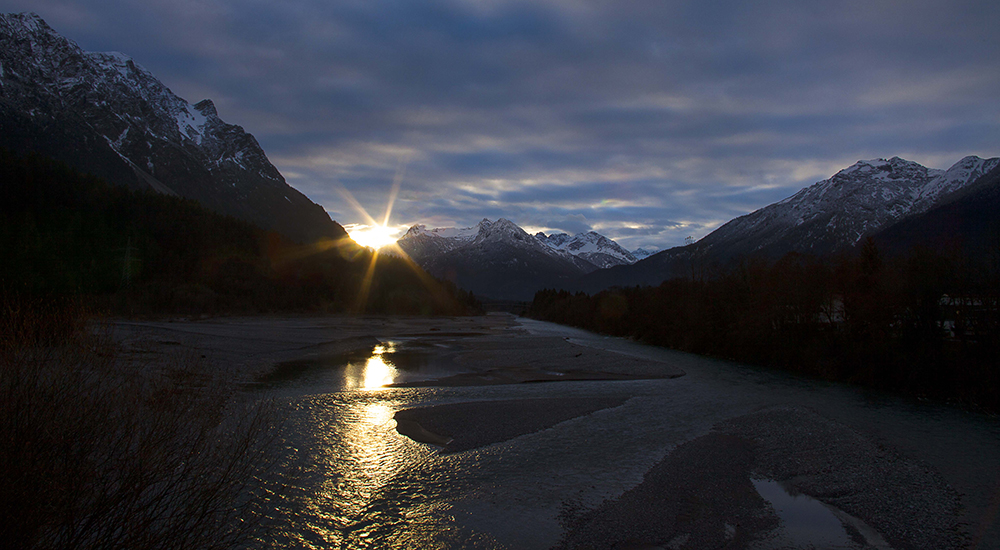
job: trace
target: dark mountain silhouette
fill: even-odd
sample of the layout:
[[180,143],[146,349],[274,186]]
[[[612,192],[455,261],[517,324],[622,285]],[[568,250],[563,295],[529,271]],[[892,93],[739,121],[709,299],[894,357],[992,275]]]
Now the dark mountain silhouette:
[[18,153],[34,152],[63,161],[79,170],[99,176],[116,185],[194,199],[210,209],[254,223],[263,229],[274,230],[302,243],[322,238],[342,239],[347,233],[318,205],[287,184],[275,167],[271,164],[254,137],[240,127],[221,120],[211,99],[192,105],[172,93],[163,83],[125,54],[86,52],[53,30],[35,14],[0,14],[0,145]]

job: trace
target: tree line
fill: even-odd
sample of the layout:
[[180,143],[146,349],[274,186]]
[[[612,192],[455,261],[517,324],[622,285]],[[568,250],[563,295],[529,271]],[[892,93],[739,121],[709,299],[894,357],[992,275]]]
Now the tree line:
[[882,389],[957,401],[994,411],[1000,410],[1000,308],[1000,238],[996,238],[986,254],[971,259],[958,249],[942,252],[917,247],[905,255],[884,258],[874,240],[868,239],[856,253],[821,259],[792,252],[775,262],[752,257],[707,275],[667,280],[655,287],[614,288],[592,295],[556,290],[538,291],[528,311],[528,316],[677,349]]
[[347,239],[302,245],[243,221],[206,210],[195,201],[147,192],[128,191],[39,155],[18,156],[4,149],[0,153],[0,291],[15,295],[81,297],[117,313],[258,313],[280,311],[358,312],[412,314],[461,314],[479,311],[475,297],[445,282],[432,279],[411,262],[399,258],[379,256]]

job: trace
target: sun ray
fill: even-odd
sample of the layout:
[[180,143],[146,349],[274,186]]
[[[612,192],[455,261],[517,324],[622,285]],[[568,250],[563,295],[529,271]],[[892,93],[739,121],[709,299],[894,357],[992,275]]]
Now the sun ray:
[[371,254],[371,259],[358,291],[357,301],[354,309],[356,313],[360,314],[364,312],[370,290],[374,277],[376,265],[379,254],[374,250]]
[[337,184],[336,189],[341,196],[360,214],[361,214],[370,226],[378,225],[378,223],[355,198],[343,185]]
[[382,223],[383,227],[387,226],[394,204],[400,189],[402,180],[405,174],[407,162],[403,161],[400,165],[394,178],[390,191],[387,202],[384,218]]
[[358,254],[358,248],[354,242],[348,238],[337,239],[323,238],[311,244],[303,245],[294,245],[279,238],[269,238],[266,244],[266,254],[273,265],[278,265],[297,260],[336,248],[343,257],[350,258]]

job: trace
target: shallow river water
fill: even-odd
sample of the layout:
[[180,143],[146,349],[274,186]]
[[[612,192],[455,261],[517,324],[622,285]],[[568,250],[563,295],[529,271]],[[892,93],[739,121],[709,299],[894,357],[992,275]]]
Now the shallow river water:
[[[455,387],[387,388],[382,385],[456,372],[454,338],[401,339],[379,334],[382,343],[369,353],[342,357],[340,365],[302,361],[284,364],[251,390],[277,398],[289,408],[281,439],[283,460],[274,474],[287,486],[269,505],[273,510],[255,539],[257,547],[338,548],[549,548],[561,540],[565,518],[616,497],[641,482],[645,473],[679,444],[705,434],[719,422],[777,404],[803,407],[857,430],[936,470],[962,497],[964,518],[971,546],[1000,548],[1000,532],[994,519],[1000,498],[1000,424],[996,419],[946,406],[930,404],[672,351],[521,318],[520,327],[537,336],[558,336],[578,345],[671,363],[687,373],[676,379],[617,381],[571,381],[554,383]],[[540,397],[628,397],[624,404],[563,422],[549,429],[470,451],[442,455],[435,446],[415,442],[397,433],[392,415],[400,409],[458,402]],[[867,546],[836,534],[841,517],[814,543],[793,538],[785,545],[825,547],[830,539],[829,547],[859,548]],[[803,508],[765,479],[754,484],[771,505]],[[819,508],[812,521],[818,524],[830,521]],[[876,532],[867,547],[881,547]],[[787,520],[789,533],[795,530],[794,520]]]

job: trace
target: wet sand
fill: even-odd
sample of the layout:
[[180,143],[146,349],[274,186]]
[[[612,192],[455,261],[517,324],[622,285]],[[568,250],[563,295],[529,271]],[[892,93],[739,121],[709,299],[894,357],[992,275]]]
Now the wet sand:
[[418,441],[442,446],[444,452],[461,452],[512,439],[519,436],[543,430],[559,423],[604,409],[619,406],[628,399],[622,398],[587,399],[577,398],[550,398],[546,399],[526,399],[459,403],[403,410],[396,413],[397,431]]
[[[565,531],[560,548],[768,548],[782,522],[751,481],[761,479],[780,481],[787,488],[813,497],[876,530],[893,549],[974,547],[977,525],[961,525],[961,495],[930,466],[907,457],[881,440],[801,406],[778,406],[719,422],[710,432],[671,448],[635,487],[591,510],[568,508],[564,520]],[[209,364],[228,366],[238,378],[250,381],[270,373],[283,362],[335,355],[366,348],[390,338],[433,339],[450,343],[453,363],[461,372],[401,386],[457,386],[593,380],[664,379],[685,375],[676,365],[573,344],[568,339],[528,334],[509,314],[472,318],[359,318],[343,317],[214,319],[115,324],[114,335],[142,361],[164,364],[194,356]],[[438,446],[445,453],[461,453],[547,429],[559,423],[623,404],[624,398],[570,399],[538,399],[467,402],[401,410],[394,414],[398,431],[414,440]],[[845,519],[844,523],[857,548],[877,547]],[[992,526],[989,516],[980,520]]]
[[[860,433],[803,408],[777,406],[718,424],[710,433],[679,445],[647,473],[641,484],[592,511],[575,510],[559,548],[588,549],[627,548],[765,548],[782,522],[753,486],[752,479],[779,480],[794,493],[808,494],[838,511],[847,535],[861,548],[879,548],[850,523],[858,521],[880,533],[891,549],[964,548],[971,542],[961,534],[959,494],[930,468],[901,456]],[[576,403],[571,400],[548,399],[529,404],[514,402],[475,402],[405,410],[396,413],[400,433],[442,447],[443,453],[464,451],[530,433],[621,402]],[[436,439],[428,439],[421,431],[431,432]]]

